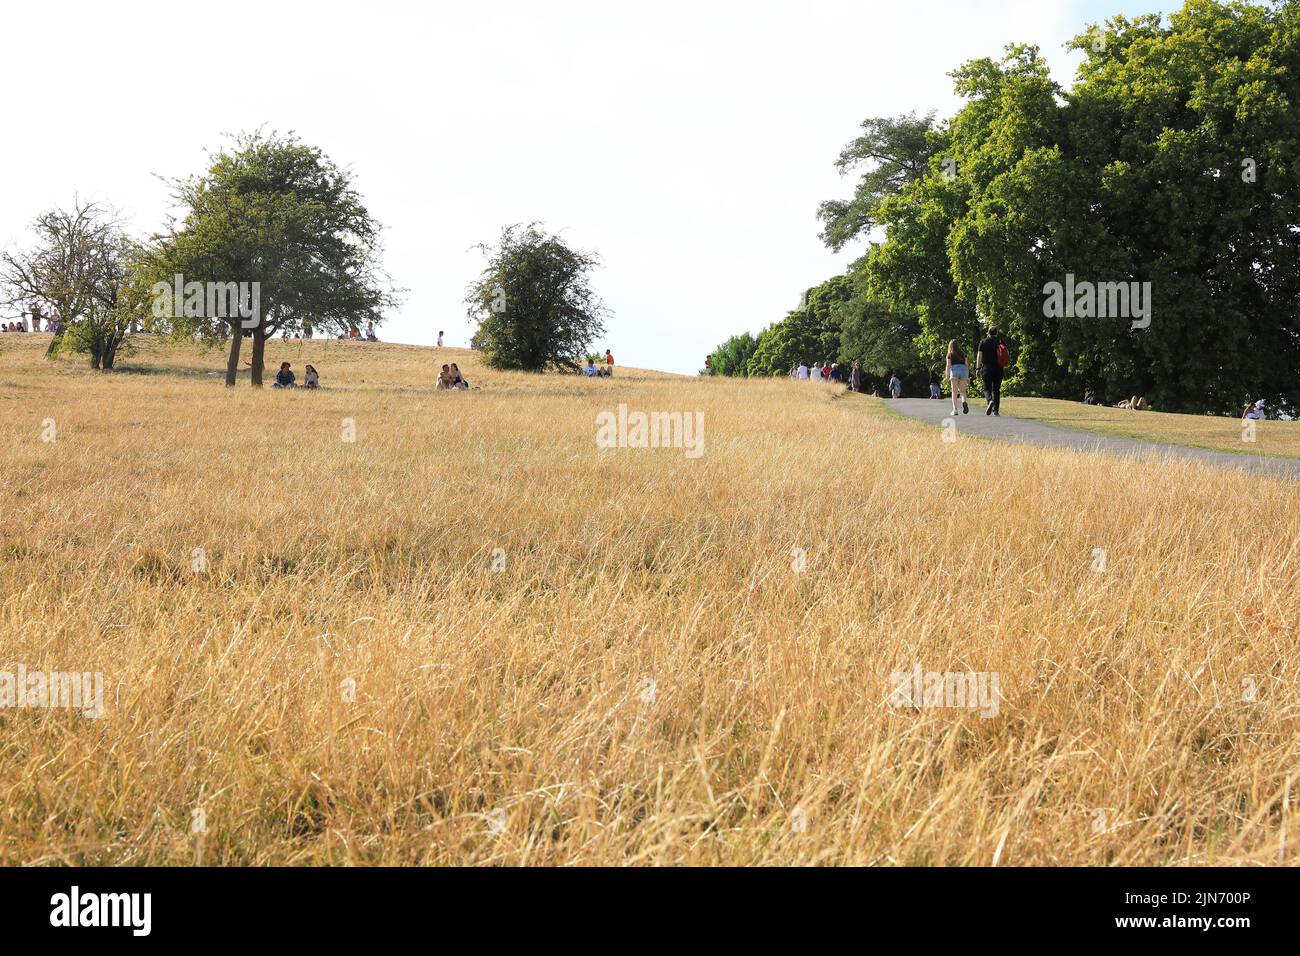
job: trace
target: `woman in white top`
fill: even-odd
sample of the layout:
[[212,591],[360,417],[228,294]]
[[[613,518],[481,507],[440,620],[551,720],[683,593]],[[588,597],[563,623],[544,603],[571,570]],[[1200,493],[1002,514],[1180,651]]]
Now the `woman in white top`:
[[812,381],[821,381],[823,376],[820,365],[814,364],[811,370],[811,377]]

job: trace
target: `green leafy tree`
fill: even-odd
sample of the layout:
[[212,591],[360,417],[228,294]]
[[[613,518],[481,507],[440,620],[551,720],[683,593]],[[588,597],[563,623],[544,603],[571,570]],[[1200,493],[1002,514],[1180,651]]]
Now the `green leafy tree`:
[[748,363],[748,374],[752,376],[771,376],[788,374],[792,365],[805,362],[835,361],[840,351],[840,318],[836,306],[853,296],[853,280],[848,276],[836,276],[805,292],[799,308],[787,314],[786,318],[768,328],[759,335],[755,349]]
[[931,136],[934,112],[918,118],[914,113],[895,117],[872,117],[862,122],[863,133],[843,150],[835,163],[842,176],[861,169],[862,173],[851,200],[826,200],[817,211],[823,226],[822,239],[830,248],[839,251],[852,240],[867,234],[878,224],[877,209],[886,197],[897,194],[925,174],[930,159],[940,147],[940,141]]
[[[952,74],[964,107],[930,134],[937,145],[926,172],[875,203],[871,222],[884,228],[885,240],[864,257],[872,290],[896,306],[915,306],[922,328],[916,342],[923,354],[939,354],[950,337],[972,346],[985,326],[995,324],[1011,339],[1014,359],[1010,388],[1075,398],[1087,383],[1110,395],[1144,394],[1162,409],[1236,411],[1245,397],[1265,397],[1284,405],[1300,403],[1300,171],[1294,148],[1300,140],[1300,7],[1191,0],[1165,22],[1159,15],[1113,19],[1080,35],[1072,44],[1087,56],[1069,90],[1054,83],[1036,47],[1010,46],[1003,60],[973,59]],[[1049,282],[1065,283],[1068,275],[1088,284],[1150,283],[1150,326],[1141,328],[1141,316],[1053,315],[1044,307]]]
[[265,341],[277,333],[300,334],[313,330],[336,335],[367,322],[381,323],[384,309],[395,303],[394,291],[380,268],[380,226],[360,200],[351,171],[340,168],[319,149],[301,142],[296,136],[257,132],[236,137],[229,149],[216,153],[204,174],[172,181],[175,200],[185,213],[149,256],[149,273],[160,284],[171,283],[175,274],[190,282],[238,289],[240,308],[167,310],[155,314],[155,323],[181,338],[230,339],[226,384],[234,386],[243,337],[251,336],[251,384],[262,386]]
[[711,363],[709,367],[709,374],[731,377],[745,377],[749,375],[749,362],[757,349],[758,339],[753,334],[746,332],[731,337],[716,348],[711,354]]
[[595,255],[573,250],[556,235],[549,234],[537,224],[506,226],[497,244],[477,246],[489,261],[478,279],[470,286],[466,298],[469,316],[479,323],[474,339],[480,343],[486,362],[496,368],[540,372],[550,368],[575,370],[578,357],[603,333],[607,311],[589,286],[589,275],[599,262]]
[[863,371],[871,375],[884,377],[893,372],[904,378],[920,379],[928,366],[918,353],[916,342],[921,330],[919,318],[914,310],[893,307],[888,301],[871,295],[866,277],[860,276],[856,284],[855,295],[838,306],[841,330],[841,337],[838,361],[846,366],[858,361]]

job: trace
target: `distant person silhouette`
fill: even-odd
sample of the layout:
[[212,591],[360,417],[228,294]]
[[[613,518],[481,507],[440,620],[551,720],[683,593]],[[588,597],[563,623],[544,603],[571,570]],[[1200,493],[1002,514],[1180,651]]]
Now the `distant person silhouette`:
[[986,415],[1000,416],[1001,387],[1004,373],[1000,354],[1005,347],[996,328],[990,326],[986,337],[978,346],[976,365],[984,386],[986,405]]

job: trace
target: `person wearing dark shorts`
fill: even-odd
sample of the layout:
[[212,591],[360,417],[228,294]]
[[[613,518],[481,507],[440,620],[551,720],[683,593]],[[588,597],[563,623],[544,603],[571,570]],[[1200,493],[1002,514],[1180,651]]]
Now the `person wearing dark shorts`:
[[977,352],[977,372],[980,376],[983,384],[986,402],[986,415],[1000,415],[1000,393],[1003,376],[1003,368],[998,359],[998,350],[1002,342],[996,328],[990,327],[986,338],[980,342]]

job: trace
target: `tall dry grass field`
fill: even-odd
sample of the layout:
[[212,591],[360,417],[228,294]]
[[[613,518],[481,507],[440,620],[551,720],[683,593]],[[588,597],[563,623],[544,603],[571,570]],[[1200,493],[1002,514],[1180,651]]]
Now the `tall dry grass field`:
[[[1300,728],[1296,668],[1300,615],[1300,528],[1296,485],[1186,463],[1174,466],[979,443],[882,416],[879,402],[809,383],[693,380],[623,369],[612,381],[491,373],[466,352],[328,342],[274,344],[267,358],[318,365],[327,388],[317,393],[222,388],[223,355],[151,346],[111,376],[43,359],[44,335],[0,340],[0,667],[104,673],[104,714],[96,719],[67,708],[0,708],[0,863],[29,864],[1276,864],[1300,854]],[[596,447],[596,416],[622,403],[634,410],[704,412],[704,451]],[[894,673],[994,674],[997,713],[926,698],[898,707]],[[476,391],[434,393],[435,365],[457,359]]]

